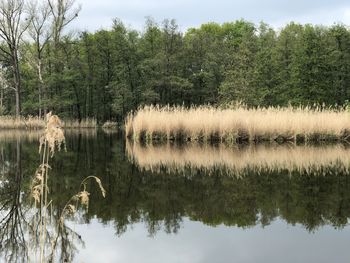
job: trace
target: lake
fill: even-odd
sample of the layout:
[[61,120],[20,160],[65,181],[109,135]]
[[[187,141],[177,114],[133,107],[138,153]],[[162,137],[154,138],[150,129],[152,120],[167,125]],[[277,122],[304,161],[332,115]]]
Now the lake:
[[[282,262],[349,262],[350,228],[348,222],[350,215],[350,148],[344,144],[320,145],[269,144],[228,146],[222,145],[204,145],[195,143],[147,145],[125,141],[122,136],[107,130],[66,131],[66,151],[57,152],[50,161],[49,195],[51,223],[47,225],[48,238],[54,239],[53,233],[59,224],[57,218],[65,204],[79,189],[81,181],[88,176],[98,176],[107,192],[106,198],[102,197],[97,184],[88,184],[87,189],[91,194],[88,208],[80,208],[73,217],[67,217],[58,236],[58,245],[55,252],[55,262],[113,263],[118,262]],[[38,150],[40,134],[33,132],[6,131],[0,134],[0,262],[36,262],[37,252],[35,238],[38,232],[35,227],[34,202],[30,192],[33,175],[40,162]],[[45,249],[50,250],[50,244]]]

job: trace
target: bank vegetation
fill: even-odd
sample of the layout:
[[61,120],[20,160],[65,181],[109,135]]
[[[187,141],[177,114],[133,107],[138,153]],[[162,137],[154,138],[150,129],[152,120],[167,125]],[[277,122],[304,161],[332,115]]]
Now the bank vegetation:
[[349,140],[350,136],[350,114],[346,108],[335,109],[316,107],[271,107],[265,108],[261,107],[253,108],[248,108],[244,106],[239,106],[228,108],[219,108],[207,106],[193,107],[188,108],[184,107],[171,107],[145,106],[127,117],[125,123],[125,131],[127,137],[137,141],[166,141],[170,140],[181,141],[226,142],[232,143],[272,141],[282,142],[289,141],[301,142],[310,141],[330,141]]

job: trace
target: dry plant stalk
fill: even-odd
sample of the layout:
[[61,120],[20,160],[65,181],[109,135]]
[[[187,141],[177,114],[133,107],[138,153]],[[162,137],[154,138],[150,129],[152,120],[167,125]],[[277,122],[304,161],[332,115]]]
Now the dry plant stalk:
[[57,226],[57,233],[55,238],[52,244],[52,250],[50,262],[53,262],[54,257],[54,253],[56,249],[58,242],[60,230],[64,227],[64,222],[67,216],[72,216],[76,213],[79,204],[85,207],[88,209],[89,202],[90,198],[89,199],[90,194],[87,190],[86,185],[87,187],[87,182],[90,180],[94,180],[98,185],[102,195],[104,198],[106,195],[106,191],[103,186],[101,181],[98,177],[94,176],[89,176],[84,179],[83,180],[80,185],[80,191],[71,197],[65,205],[59,218],[59,222]]
[[[46,254],[45,249],[45,245],[47,242],[47,227],[49,214],[48,207],[52,204],[52,200],[48,201],[48,195],[49,191],[48,184],[50,166],[49,161],[54,155],[57,150],[60,151],[63,145],[66,151],[65,138],[64,133],[62,128],[63,124],[59,117],[49,112],[46,117],[45,128],[44,134],[40,137],[39,152],[42,161],[35,173],[33,180],[32,179],[31,194],[35,205],[39,210],[38,214],[39,218],[38,222],[39,234],[40,259],[35,261],[46,262],[45,256]],[[54,254],[59,236],[60,230],[63,227],[65,215],[69,214],[73,215],[77,210],[77,204],[73,204],[72,201],[78,202],[87,207],[89,202],[89,194],[86,189],[86,184],[89,179],[94,179],[100,188],[103,197],[105,197],[106,192],[102,185],[101,180],[97,177],[93,176],[89,176],[83,180],[80,187],[82,190],[70,199],[65,206],[59,219],[59,222],[57,228],[56,237],[52,244],[49,262],[53,262]]]
[[65,148],[65,138],[62,127],[62,123],[58,116],[54,115],[50,112],[46,116],[45,130],[43,134],[40,139],[39,149],[39,153],[41,156],[41,163],[37,169],[34,177],[32,181],[31,193],[33,198],[35,202],[35,207],[38,207],[40,212],[39,225],[39,235],[40,257],[40,262],[44,262],[45,252],[46,231],[48,210],[48,196],[49,190],[48,185],[49,169],[51,169],[49,162],[49,158],[52,158],[56,150],[61,150],[61,145],[63,144]]
[[103,186],[101,181],[98,177],[94,176],[89,176],[84,179],[83,180],[80,185],[80,191],[71,197],[64,207],[61,214],[60,219],[60,221],[61,225],[64,221],[66,215],[70,215],[74,214],[79,203],[80,204],[88,209],[89,202],[90,198],[89,199],[90,194],[87,190],[86,185],[87,187],[87,183],[90,179],[95,181],[98,185],[102,195],[104,198],[106,195],[106,191]]
[[175,107],[145,106],[134,113],[130,113],[127,117],[125,123],[126,136],[135,140],[145,139],[146,140],[161,139],[168,140],[176,139],[185,140],[200,140],[207,141],[211,140],[237,142],[243,140],[247,141],[298,140],[299,137],[306,141],[319,140],[329,140],[344,139],[348,140],[350,137],[350,113],[344,108],[337,110],[331,109],[304,107],[295,108],[291,107],[280,107],[256,108],[250,109],[241,105],[235,107],[226,109],[207,106],[203,106],[187,108],[183,107]]

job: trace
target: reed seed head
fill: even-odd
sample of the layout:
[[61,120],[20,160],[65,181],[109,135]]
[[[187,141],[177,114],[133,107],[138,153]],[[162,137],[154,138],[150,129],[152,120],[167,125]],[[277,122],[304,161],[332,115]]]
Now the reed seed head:
[[79,192],[77,195],[78,199],[79,199],[82,205],[88,206],[89,202],[89,197],[90,193],[84,190],[84,191]]
[[40,138],[40,141],[39,152],[41,152],[43,146],[47,145],[52,157],[54,154],[57,147],[58,151],[62,150],[61,149],[61,145],[64,144],[65,146],[65,138],[64,133],[62,127],[62,122],[57,115],[53,115],[49,112],[46,117],[46,126],[44,135]]

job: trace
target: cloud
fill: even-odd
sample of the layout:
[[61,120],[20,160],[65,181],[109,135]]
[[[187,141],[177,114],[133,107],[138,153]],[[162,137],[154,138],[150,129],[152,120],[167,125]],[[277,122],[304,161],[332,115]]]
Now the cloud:
[[347,8],[343,11],[343,15],[342,20],[344,23],[349,25],[350,23],[350,7],[348,8]]
[[350,23],[350,2],[343,0],[336,0],[332,1],[324,0],[312,1],[296,0],[292,1],[282,0],[247,0],[243,1],[239,0],[218,0],[214,1],[202,0],[171,0],[130,0],[126,1],[104,0],[95,1],[87,0],[77,0],[82,6],[82,10],[78,19],[73,24],[80,29],[88,29],[94,31],[103,28],[109,28],[112,23],[112,19],[116,17],[120,18],[126,24],[138,30],[142,30],[146,15],[154,17],[157,21],[161,21],[166,18],[175,18],[179,24],[182,30],[211,21],[222,23],[222,22],[231,21],[242,18],[257,23],[264,21],[276,27],[280,27],[288,22],[292,21],[304,23],[325,24],[330,24],[337,22]]

